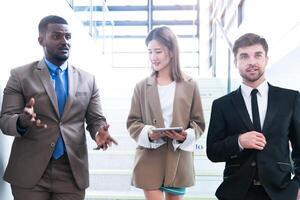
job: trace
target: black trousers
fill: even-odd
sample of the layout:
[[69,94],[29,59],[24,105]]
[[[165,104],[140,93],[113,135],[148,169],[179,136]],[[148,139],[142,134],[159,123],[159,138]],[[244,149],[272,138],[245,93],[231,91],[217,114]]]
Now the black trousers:
[[[251,184],[250,188],[249,188],[245,197],[246,198],[244,198],[240,200],[271,200],[271,199],[266,192],[262,185],[257,185]],[[227,199],[223,198],[218,198],[218,200],[230,200],[230,198]]]
[[257,185],[251,184],[251,185],[247,193],[245,200],[271,200],[271,199],[266,192],[262,185]]

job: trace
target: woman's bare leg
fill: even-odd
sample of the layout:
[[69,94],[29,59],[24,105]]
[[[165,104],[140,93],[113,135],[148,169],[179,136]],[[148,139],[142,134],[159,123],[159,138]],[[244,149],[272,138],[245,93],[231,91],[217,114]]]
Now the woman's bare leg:
[[164,194],[166,195],[166,200],[182,200],[183,199],[183,195],[173,195],[168,193]]
[[164,196],[162,191],[158,190],[144,190],[144,193],[146,200],[164,200]]

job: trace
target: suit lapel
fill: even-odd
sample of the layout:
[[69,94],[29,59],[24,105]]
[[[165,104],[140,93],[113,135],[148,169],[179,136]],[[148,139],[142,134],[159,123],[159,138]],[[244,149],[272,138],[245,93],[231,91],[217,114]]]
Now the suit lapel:
[[76,71],[74,67],[70,65],[68,67],[68,97],[65,105],[64,110],[62,117],[62,118],[68,113],[71,108],[72,103],[75,97],[77,86],[78,79]]
[[165,127],[164,124],[160,102],[159,97],[157,85],[154,76],[153,76],[148,79],[147,84],[146,100],[149,102],[150,108],[152,112],[154,117],[152,122],[155,127]]
[[58,117],[60,116],[59,113],[57,100],[55,91],[53,85],[52,81],[51,83],[51,78],[48,69],[44,60],[41,60],[38,64],[37,68],[36,68],[35,72],[40,79],[40,80],[42,83],[55,110]]
[[278,103],[279,103],[278,99],[280,99],[280,97],[276,91],[275,87],[269,84],[268,100],[266,116],[264,122],[263,129],[263,133],[267,132],[265,131],[272,122],[278,110]]
[[240,87],[233,93],[232,100],[233,104],[236,110],[237,110],[240,117],[246,126],[249,130],[254,130],[253,124],[252,123],[248,112],[241,92],[241,87]]
[[192,89],[190,84],[188,84],[188,80],[189,81],[192,79],[189,77],[184,77],[184,80],[179,82],[176,82],[176,85],[174,98],[173,109],[172,121],[171,126],[175,126],[181,123],[177,122],[183,120],[180,120],[182,113],[183,112],[187,111],[182,107],[183,99],[190,99],[192,94]]

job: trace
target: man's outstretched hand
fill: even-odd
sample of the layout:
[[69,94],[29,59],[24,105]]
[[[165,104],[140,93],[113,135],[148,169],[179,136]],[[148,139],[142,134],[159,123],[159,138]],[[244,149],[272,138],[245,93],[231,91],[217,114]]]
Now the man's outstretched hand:
[[99,131],[97,132],[95,140],[96,140],[97,147],[94,149],[97,150],[101,149],[105,150],[113,144],[118,145],[117,141],[111,137],[108,131],[109,126],[108,124],[100,127]]
[[39,128],[47,128],[47,124],[42,123],[40,119],[38,119],[35,112],[34,111],[35,100],[33,97],[27,102],[22,114],[19,115],[18,123],[19,123],[20,128],[27,128],[32,125],[34,125]]

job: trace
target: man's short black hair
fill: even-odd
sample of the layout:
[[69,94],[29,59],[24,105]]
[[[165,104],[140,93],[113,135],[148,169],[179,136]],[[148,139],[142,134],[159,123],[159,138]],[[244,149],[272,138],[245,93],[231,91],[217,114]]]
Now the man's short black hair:
[[54,15],[50,15],[45,17],[40,21],[38,28],[40,34],[43,33],[45,33],[47,29],[48,24],[64,24],[68,25],[67,21],[63,18],[59,16]]

